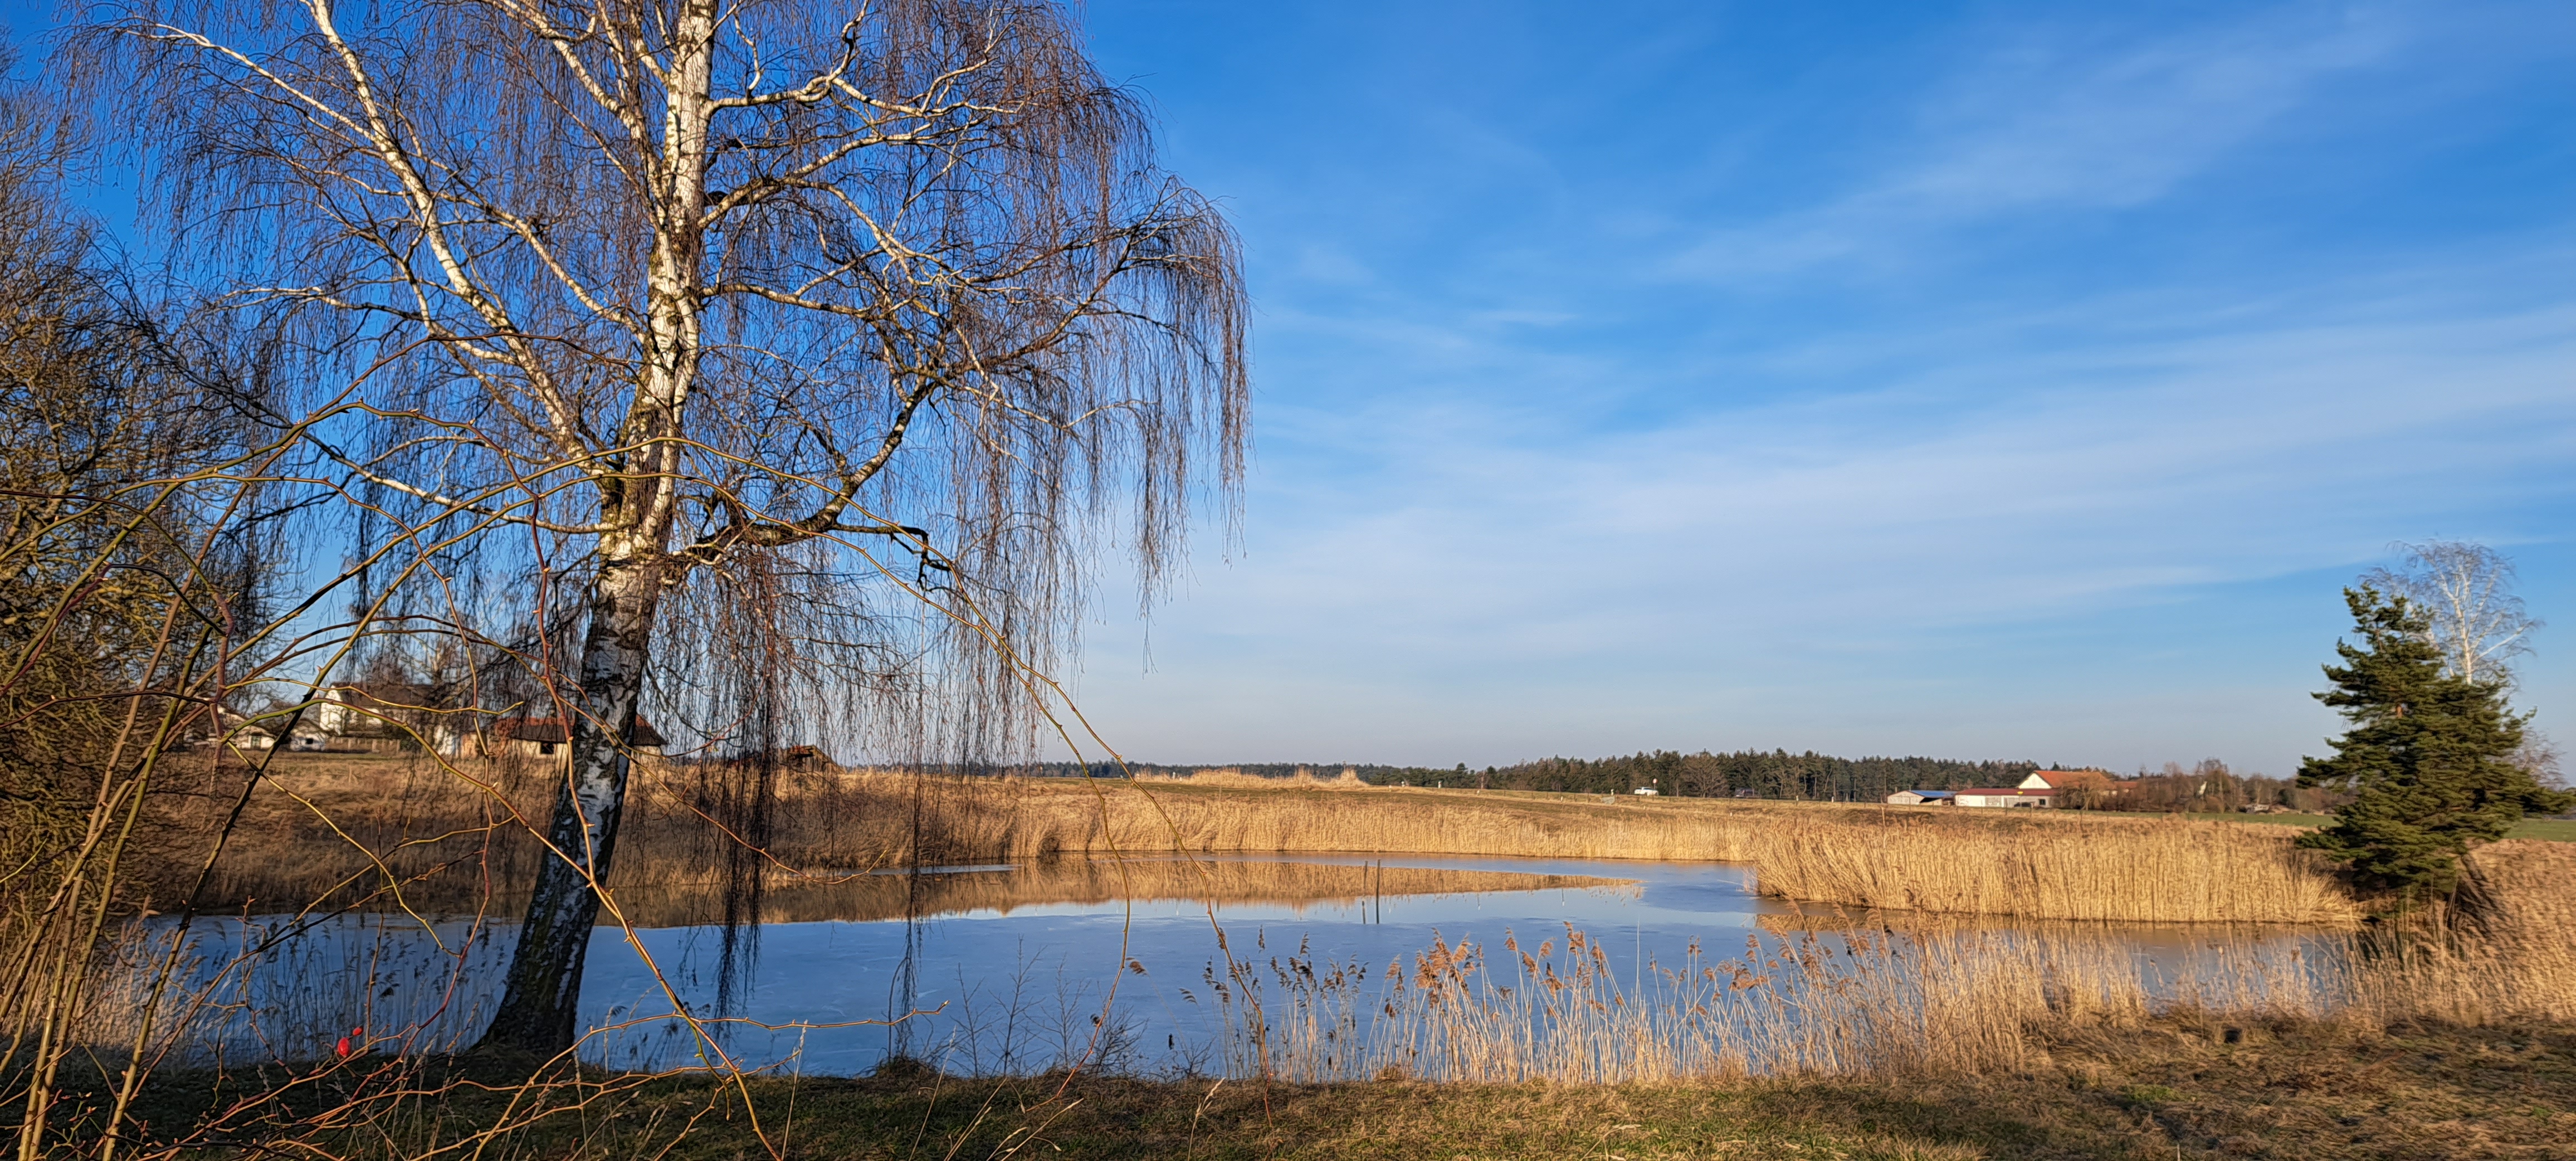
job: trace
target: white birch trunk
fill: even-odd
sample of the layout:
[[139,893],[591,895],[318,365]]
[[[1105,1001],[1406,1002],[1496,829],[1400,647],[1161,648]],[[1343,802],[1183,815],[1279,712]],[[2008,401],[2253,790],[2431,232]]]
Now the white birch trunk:
[[621,433],[630,457],[601,482],[601,564],[591,595],[579,672],[581,707],[567,714],[571,756],[548,833],[555,852],[543,860],[506,982],[504,997],[483,1043],[550,1054],[570,1049],[579,1037],[579,996],[587,946],[600,907],[597,888],[609,874],[629,779],[632,730],[651,650],[655,610],[673,561],[670,552],[682,419],[698,366],[703,281],[706,133],[712,96],[712,42],[717,30],[714,0],[695,0],[674,26],[663,131],[652,184],[655,234],[648,271],[648,309],[637,394]]
[[610,871],[631,768],[628,747],[642,684],[659,584],[652,568],[632,566],[604,569],[594,591],[580,665],[582,711],[569,714],[570,756],[547,836],[556,853],[540,860],[533,893],[506,979],[503,998],[484,1043],[544,1053],[562,1052],[577,1039],[579,994],[587,947],[599,908],[596,886]]

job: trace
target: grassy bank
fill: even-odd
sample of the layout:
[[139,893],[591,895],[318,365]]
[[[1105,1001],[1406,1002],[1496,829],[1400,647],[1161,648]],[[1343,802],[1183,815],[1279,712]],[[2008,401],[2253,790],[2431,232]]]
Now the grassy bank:
[[[149,1118],[166,1132],[232,1108],[243,1110],[218,1131],[245,1142],[303,1140],[317,1156],[411,1157],[434,1136],[463,1154],[488,1143],[522,1156],[982,1158],[1048,1155],[1072,1158],[1621,1158],[2084,1159],[2561,1157],[2576,1134],[2576,1028],[2557,1026],[2506,1031],[2421,1022],[2374,1030],[2310,1022],[2236,1023],[2184,1017],[2054,1038],[2027,1068],[1991,1074],[1614,1086],[1454,1085],[1390,1082],[1311,1085],[1045,1077],[987,1082],[909,1073],[851,1080],[754,1080],[745,1092],[702,1079],[589,1077],[586,1087],[532,1097],[504,1070],[400,1072],[365,1059],[305,1081],[305,1092],[271,1105],[253,1098],[251,1078],[172,1074],[156,1083]],[[245,1148],[203,1150],[201,1156],[250,1156]],[[518,1127],[485,1143],[475,1139],[503,1124]]]

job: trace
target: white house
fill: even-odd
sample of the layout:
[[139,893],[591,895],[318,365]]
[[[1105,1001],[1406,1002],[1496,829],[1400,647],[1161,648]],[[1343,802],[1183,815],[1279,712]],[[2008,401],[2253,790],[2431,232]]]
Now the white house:
[[1955,804],[1962,807],[2033,808],[2052,808],[2058,791],[2045,776],[2046,772],[2035,772],[2024,779],[2014,788],[1977,788],[1963,789],[1956,792]]
[[449,694],[436,685],[402,682],[338,685],[324,691],[304,720],[326,738],[321,749],[387,752],[422,747],[452,755],[460,753],[463,738],[472,728],[473,715],[455,708]]
[[[536,757],[551,757],[565,752],[571,735],[562,717],[530,718],[522,716],[502,719],[493,723],[480,742],[479,751],[486,756],[518,755]],[[635,720],[631,749],[639,753],[658,754],[667,741],[640,713]]]

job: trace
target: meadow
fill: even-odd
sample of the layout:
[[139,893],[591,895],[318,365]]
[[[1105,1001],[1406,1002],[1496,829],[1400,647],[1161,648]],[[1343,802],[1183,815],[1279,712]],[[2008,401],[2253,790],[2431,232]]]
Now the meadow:
[[[1012,886],[863,874],[913,864],[1033,863],[1058,868],[1052,892],[1312,896],[1490,887],[1432,872],[1390,883],[1326,867],[1293,884],[1216,881],[1237,869],[1168,856],[1284,851],[1733,861],[1754,865],[1763,892],[1810,906],[1763,938],[1638,978],[1576,930],[1537,943],[1433,944],[1388,973],[1318,955],[1228,958],[1228,1031],[1208,1074],[951,1076],[895,1058],[872,1077],[829,1080],[708,1072],[650,1075],[528,1060],[398,1054],[398,1039],[360,1040],[350,1052],[207,1073],[156,1072],[140,1107],[175,1134],[155,1147],[245,1157],[287,1142],[314,1156],[969,1156],[1798,1157],[2550,1156],[2576,1125],[2576,846],[2519,839],[2477,853],[2474,897],[2386,925],[2280,827],[2207,819],[1381,788],[1217,776],[1155,782],[910,778],[877,771],[783,774],[769,920],[1017,906]],[[526,859],[510,817],[543,806],[545,772],[501,762],[450,772],[415,756],[281,755],[210,883],[222,905],[260,911],[276,901],[507,915]],[[628,849],[609,886],[632,922],[705,923],[723,896],[703,842],[701,769],[654,763],[638,775]],[[2236,958],[2154,995],[2095,932],[2121,922],[2273,924],[2336,942],[2331,958]],[[120,1043],[138,1009],[101,1005],[98,1044]],[[104,1077],[59,1082],[68,1111]],[[1977,915],[2025,921],[2007,930],[1940,922]],[[1091,861],[1109,855],[1163,857],[1124,867]]]

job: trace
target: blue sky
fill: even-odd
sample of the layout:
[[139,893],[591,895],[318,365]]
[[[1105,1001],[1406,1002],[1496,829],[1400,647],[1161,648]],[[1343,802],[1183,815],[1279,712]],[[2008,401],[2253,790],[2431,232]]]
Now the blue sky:
[[[1181,762],[1290,760],[1492,764],[1553,754],[1752,747],[2138,765],[2209,757],[2284,774],[2337,726],[2308,696],[2344,622],[2337,589],[2401,539],[2476,538],[2510,551],[2544,631],[2519,696],[2559,738],[2576,739],[2576,473],[2576,10],[2559,0],[2356,3],[1764,3],[1088,0],[1095,56],[1151,103],[1173,168],[1225,205],[1243,233],[1256,305],[1256,457],[1238,546],[1203,534],[1187,576],[1146,626],[1110,567],[1075,688],[1090,719],[1132,758]],[[0,0],[0,24],[39,31],[51,5]]]
[[2576,707],[2570,453],[2576,450],[2576,9],[2549,3],[1878,4],[1329,2],[1271,5],[1095,0],[1088,9],[1098,59],[1152,99],[1174,168],[1227,206],[1244,233],[1257,305],[1258,454],[1239,552],[1206,551],[1147,631],[1114,617],[1094,625],[1079,691],[1094,720],[1135,757],[1187,761],[1297,757],[1439,763],[1703,746],[2032,758],[2127,767],[2210,756],[2282,774],[2336,726],[2307,696],[2344,620],[2336,589],[2402,539],[2479,538],[2513,554],[2534,612],[2567,627],[2542,634],[2520,698],[2549,726]]

